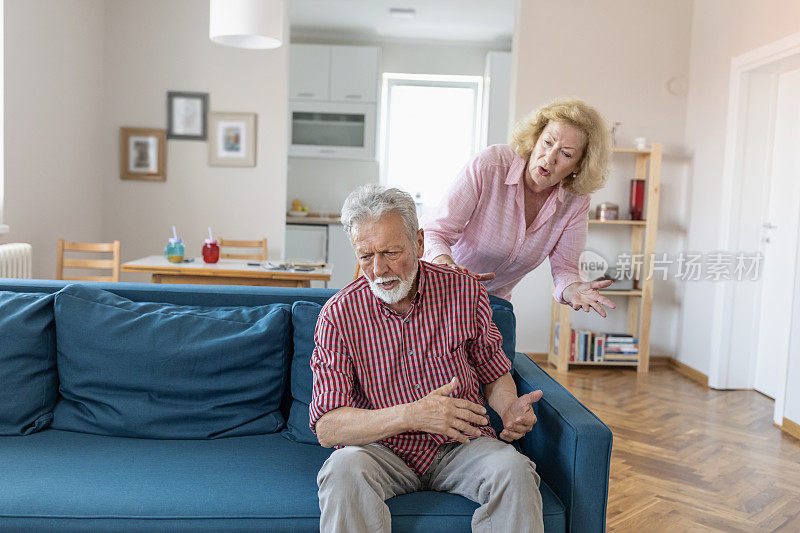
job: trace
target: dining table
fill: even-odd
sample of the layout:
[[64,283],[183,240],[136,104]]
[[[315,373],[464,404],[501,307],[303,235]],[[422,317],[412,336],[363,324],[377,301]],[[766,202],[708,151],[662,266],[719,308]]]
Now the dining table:
[[152,255],[121,264],[121,272],[127,272],[151,274],[151,283],[180,284],[238,285],[292,287],[309,287],[312,280],[329,281],[333,270],[329,267],[292,267],[284,263],[271,263],[267,261],[253,261],[241,259],[221,259],[216,263],[205,263],[202,257],[186,258],[180,263],[172,263],[162,255]]

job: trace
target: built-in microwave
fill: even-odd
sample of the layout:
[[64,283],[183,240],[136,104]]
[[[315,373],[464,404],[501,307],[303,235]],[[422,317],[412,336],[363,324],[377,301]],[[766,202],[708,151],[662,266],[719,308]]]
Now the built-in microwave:
[[370,104],[294,101],[289,101],[289,156],[302,157],[340,158],[370,160],[375,160],[376,122],[376,104]]

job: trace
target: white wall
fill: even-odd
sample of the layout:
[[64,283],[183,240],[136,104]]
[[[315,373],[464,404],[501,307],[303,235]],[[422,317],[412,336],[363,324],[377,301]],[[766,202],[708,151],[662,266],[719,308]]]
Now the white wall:
[[[174,223],[185,241],[188,255],[199,255],[209,224],[217,235],[230,238],[251,239],[267,237],[270,257],[280,257],[283,241],[286,163],[286,113],[288,54],[286,46],[271,50],[247,50],[221,46],[208,39],[208,3],[195,0],[108,0],[105,25],[103,142],[102,146],[104,239],[121,239],[123,260],[161,253]],[[166,128],[166,93],[171,90],[209,92],[211,111],[257,113],[257,165],[253,168],[209,167],[207,143],[202,141],[167,140],[167,182],[122,181],[119,176],[118,138],[120,126]],[[134,275],[127,275],[126,279],[141,280]]]
[[[581,97],[600,111],[609,123],[622,122],[616,138],[619,146],[632,146],[632,139],[639,136],[664,143],[665,154],[661,176],[661,197],[657,251],[674,254],[682,249],[687,220],[684,198],[687,190],[683,142],[686,96],[668,92],[667,82],[674,78],[685,81],[688,76],[692,2],[688,0],[655,3],[630,0],[552,2],[541,0],[526,0],[517,3],[518,12],[512,64],[512,117],[516,120],[557,96],[570,95]],[[548,346],[552,279],[548,264],[543,264],[519,284],[512,295],[518,320],[518,350],[528,352],[547,352]],[[651,355],[672,355],[676,353],[676,335],[681,303],[679,285],[675,280],[656,281],[651,336]],[[612,201],[620,205],[621,215],[627,214],[629,181],[634,171],[633,158],[619,155],[614,158],[612,176],[607,187],[593,195],[592,210],[598,202]],[[620,252],[630,249],[629,228],[592,228],[587,246],[611,260]],[[607,320],[573,312],[573,325],[598,331],[625,331],[627,299],[618,298],[618,307]]]
[[101,120],[103,93],[103,70],[104,2],[100,0],[5,0],[5,205],[4,222],[11,227],[11,233],[0,236],[5,242],[30,242],[34,251],[33,273],[35,277],[55,278],[56,241],[60,237],[73,240],[99,240],[103,235],[101,214],[103,169]]
[[[286,116],[287,46],[262,52],[218,46],[208,40],[208,3],[195,0],[34,0],[8,0],[5,5],[6,39],[5,136],[5,221],[12,230],[3,240],[30,242],[34,248],[34,277],[54,278],[56,238],[84,241],[120,239],[123,261],[161,252],[174,223],[187,243],[187,254],[198,255],[209,224],[218,235],[239,238],[268,238],[270,256],[279,258],[283,243],[286,161]],[[255,168],[208,167],[207,142],[167,140],[167,182],[122,181],[119,176],[119,128],[125,125],[166,129],[166,94],[168,90],[210,92],[210,110],[252,112],[258,115],[257,164]],[[142,276],[123,274],[123,280],[146,281]],[[284,36],[288,40],[288,16]]]
[[[351,191],[360,185],[379,182],[379,166],[377,161],[358,161],[291,157],[288,163],[287,198],[287,210],[295,198],[301,199],[311,212],[339,213],[344,200]],[[460,44],[427,44],[423,43],[375,42],[336,40],[335,44],[378,46],[381,50],[381,73],[460,75],[483,75],[486,55],[493,48]],[[334,41],[322,41],[304,38],[297,39],[297,43],[326,44]]]
[[[721,206],[720,197],[720,180],[723,170],[731,62],[732,58],[796,32],[800,29],[800,4],[793,0],[767,0],[760,2],[745,0],[704,0],[695,2],[692,18],[690,69],[690,87],[688,95],[686,122],[686,141],[693,151],[690,179],[690,223],[687,238],[687,249],[708,252],[719,248]],[[710,374],[711,326],[710,310],[715,302],[715,284],[711,282],[697,282],[686,285],[683,297],[684,309],[681,325],[679,360],[703,373]]]

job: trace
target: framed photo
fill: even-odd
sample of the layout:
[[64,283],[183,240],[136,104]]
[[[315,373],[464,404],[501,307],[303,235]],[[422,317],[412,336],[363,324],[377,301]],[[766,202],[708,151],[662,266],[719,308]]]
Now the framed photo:
[[167,96],[167,122],[168,126],[167,139],[198,140],[207,140],[207,118],[209,94],[207,93],[168,91]]
[[227,113],[213,112],[209,114],[210,129],[208,146],[209,150],[209,166],[246,167],[254,167],[256,163],[256,113]]
[[122,127],[120,131],[120,169],[121,179],[133,180],[166,181],[166,130]]

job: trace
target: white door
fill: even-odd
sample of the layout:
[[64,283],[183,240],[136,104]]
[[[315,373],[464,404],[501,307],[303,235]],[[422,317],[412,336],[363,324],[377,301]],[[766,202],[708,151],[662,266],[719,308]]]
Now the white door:
[[779,75],[771,174],[769,178],[769,205],[763,221],[762,238],[763,263],[757,356],[754,388],[772,398],[777,398],[785,385],[790,335],[798,224],[800,217],[800,116],[800,69]]

